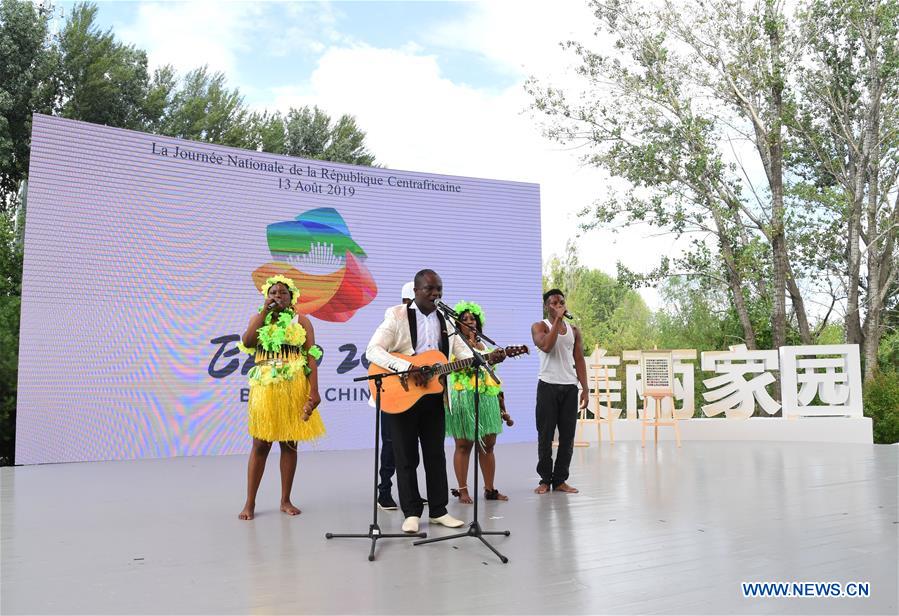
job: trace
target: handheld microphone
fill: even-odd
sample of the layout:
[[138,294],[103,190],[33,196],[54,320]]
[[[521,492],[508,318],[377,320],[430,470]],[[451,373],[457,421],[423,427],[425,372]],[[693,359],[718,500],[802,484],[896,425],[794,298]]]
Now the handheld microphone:
[[574,318],[572,314],[570,312],[566,311],[563,316],[567,319],[569,320],[573,320]]
[[268,304],[268,310],[270,311],[277,307],[278,305],[277,301],[273,301]]

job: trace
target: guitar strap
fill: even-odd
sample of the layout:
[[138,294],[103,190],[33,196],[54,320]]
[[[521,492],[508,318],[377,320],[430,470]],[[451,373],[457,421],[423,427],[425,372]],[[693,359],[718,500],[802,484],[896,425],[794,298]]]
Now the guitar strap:
[[447,331],[447,327],[444,316],[438,310],[437,312],[438,319],[440,323],[440,335],[439,350],[447,357],[449,357],[449,341]]
[[[440,325],[440,335],[439,350],[443,353],[445,357],[449,358],[449,340],[447,330],[447,326],[444,317],[438,309],[437,314]],[[440,378],[444,386],[443,387],[442,396],[444,408],[448,409],[450,404],[448,387],[446,387],[446,377],[444,376]]]
[[412,348],[412,355],[416,355],[417,339],[417,328],[416,311],[412,309],[411,304],[407,308],[408,324],[410,329],[410,333]]
[[[437,314],[440,325],[440,336],[439,349],[445,356],[449,357],[449,338],[447,332],[447,326],[443,316],[438,310]],[[407,315],[412,347],[412,353],[414,356],[417,343],[417,324],[416,311],[407,305]]]

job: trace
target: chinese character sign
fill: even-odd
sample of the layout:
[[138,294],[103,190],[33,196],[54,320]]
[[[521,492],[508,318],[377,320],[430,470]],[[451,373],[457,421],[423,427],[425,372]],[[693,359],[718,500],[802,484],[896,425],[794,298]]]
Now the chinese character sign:
[[811,345],[805,346],[782,347],[780,351],[782,399],[785,416],[840,416],[863,417],[862,388],[859,349],[858,345]]
[[[701,395],[707,403],[701,406],[704,415],[711,417],[723,414],[729,419],[744,419],[753,416],[757,405],[766,415],[774,415],[783,408],[783,417],[829,416],[863,417],[860,357],[858,345],[841,345],[782,346],[779,350],[750,350],[744,345],[731,346],[728,351],[701,352],[701,370],[715,375],[702,381],[707,390]],[[673,409],[678,419],[689,419],[694,413],[694,366],[679,360],[695,358],[696,350],[688,351],[672,351],[674,380],[674,399],[683,402],[682,407]],[[621,355],[625,361],[634,362],[626,365],[626,405],[628,418],[639,417],[638,399],[644,397],[644,351],[626,351]],[[781,400],[775,400],[775,383],[780,380]],[[671,398],[663,398],[663,411],[670,411]],[[659,371],[658,378],[666,376]]]
[[710,403],[702,406],[703,413],[710,417],[724,413],[729,418],[746,418],[753,415],[756,401],[769,416],[775,414],[782,406],[769,395],[767,387],[777,380],[771,372],[778,369],[778,353],[773,350],[747,350],[746,345],[736,345],[724,352],[702,352],[701,367],[703,371],[717,373],[717,375],[703,381],[709,391],[703,393],[703,398]]
[[617,375],[617,370],[614,366],[620,365],[620,357],[606,355],[607,351],[597,346],[592,354],[587,357],[588,379],[592,397],[595,404],[592,406],[595,417],[607,418],[611,417],[616,419],[620,417],[622,409],[612,405],[621,401],[621,382]]

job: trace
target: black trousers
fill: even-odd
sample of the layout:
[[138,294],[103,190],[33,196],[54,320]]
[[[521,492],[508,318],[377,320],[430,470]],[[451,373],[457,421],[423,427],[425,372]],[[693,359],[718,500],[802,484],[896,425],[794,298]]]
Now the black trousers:
[[[578,386],[571,384],[552,384],[538,381],[536,401],[536,425],[538,436],[538,462],[536,470],[540,478],[540,483],[550,485],[554,488],[566,482],[569,476],[569,467],[573,452],[573,446],[577,422]],[[554,466],[552,458],[552,441],[557,428],[559,433],[559,444]]]
[[391,479],[395,471],[395,460],[391,427],[392,415],[382,411],[380,420],[381,432],[380,430],[381,443],[379,473],[380,477],[380,482],[378,486],[379,496],[388,495],[391,493],[392,483]]
[[423,508],[417,477],[419,458],[418,445],[420,440],[426,478],[427,496],[430,517],[439,517],[447,513],[448,489],[444,444],[445,434],[445,413],[442,394],[430,394],[424,396],[407,411],[392,416],[391,422],[396,468],[396,476],[401,508],[405,516],[421,516]]

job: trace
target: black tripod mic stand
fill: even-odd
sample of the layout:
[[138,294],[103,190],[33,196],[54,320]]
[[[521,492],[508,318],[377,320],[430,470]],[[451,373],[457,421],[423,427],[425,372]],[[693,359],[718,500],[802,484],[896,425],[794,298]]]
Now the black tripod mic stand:
[[[477,451],[475,451],[474,474],[473,511],[473,519],[466,532],[441,537],[415,541],[412,545],[419,545],[457,539],[464,537],[473,537],[478,539],[488,547],[504,564],[508,563],[508,558],[502,554],[483,537],[487,535],[495,535],[510,536],[510,530],[498,531],[483,531],[478,519],[478,506],[479,500],[478,479],[479,465]],[[474,419],[474,439],[475,447],[480,447],[479,438],[479,406],[480,394],[478,386],[479,373],[482,365],[496,379],[489,365],[477,350],[473,348],[464,335],[460,332],[457,315],[452,311],[444,310],[447,321],[452,323],[455,332],[471,350],[473,354],[473,364],[475,378]],[[493,341],[478,333],[478,339],[482,338],[495,345]]]
[[422,532],[416,533],[382,533],[378,523],[378,509],[377,505],[379,460],[382,380],[387,377],[399,377],[408,374],[411,370],[403,372],[387,372],[355,378],[354,381],[364,381],[373,380],[375,384],[375,424],[374,471],[374,479],[372,509],[372,522],[367,533],[361,534],[349,534],[345,533],[337,534],[329,532],[325,534],[325,539],[340,538],[367,538],[371,540],[371,547],[368,557],[368,561],[374,561],[376,544],[379,539],[394,538],[427,537],[426,533]]

